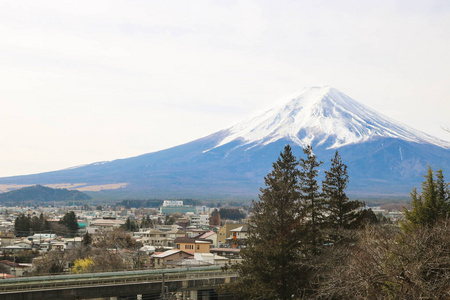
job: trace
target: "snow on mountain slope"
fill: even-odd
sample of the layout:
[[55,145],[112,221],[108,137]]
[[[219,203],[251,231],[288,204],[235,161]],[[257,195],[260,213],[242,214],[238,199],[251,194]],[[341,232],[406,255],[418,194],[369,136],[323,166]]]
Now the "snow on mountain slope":
[[256,197],[260,187],[264,185],[264,178],[271,170],[271,166],[287,143],[291,144],[294,155],[302,155],[302,148],[307,144],[311,144],[318,159],[324,161],[318,176],[323,176],[323,171],[328,169],[336,148],[347,166],[350,178],[349,191],[355,195],[407,195],[413,186],[419,186],[429,165],[435,170],[441,168],[448,179],[450,175],[450,144],[393,121],[358,103],[339,91],[329,87],[308,88],[283,104],[261,115],[210,135],[172,148],[128,158],[96,163],[63,170],[37,174],[0,178],[0,184],[12,186],[37,184],[84,187],[88,186],[105,189],[119,188],[109,194],[99,193],[100,197],[135,198],[167,198],[248,199]]
[[296,97],[281,106],[272,109],[257,117],[241,122],[227,130],[228,134],[213,148],[222,146],[236,140],[243,140],[243,146],[253,147],[259,145],[266,145],[286,137],[302,147],[309,145],[324,146],[329,149],[354,144],[362,143],[380,137],[397,138],[402,140],[424,144],[431,144],[450,149],[450,143],[436,138],[402,124],[396,122],[357,102],[341,92],[329,86],[323,87],[313,87],[305,89]]

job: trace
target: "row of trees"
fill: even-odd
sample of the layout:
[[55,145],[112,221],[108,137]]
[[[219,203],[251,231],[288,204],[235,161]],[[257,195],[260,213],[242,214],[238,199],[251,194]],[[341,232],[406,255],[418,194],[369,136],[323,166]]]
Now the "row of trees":
[[27,236],[36,233],[53,232],[57,234],[71,236],[75,235],[79,228],[76,215],[72,210],[63,216],[57,224],[50,224],[41,212],[40,217],[21,214],[16,218],[15,223],[15,231],[17,236]]
[[357,210],[365,204],[358,201],[350,201],[345,192],[348,181],[347,167],[343,163],[337,151],[332,161],[331,169],[325,173],[325,179],[322,183],[322,192],[317,180],[318,174],[318,169],[322,164],[315,156],[311,147],[305,147],[304,152],[306,158],[297,159],[292,153],[291,147],[287,145],[277,161],[273,165],[273,171],[264,178],[266,187],[261,189],[260,201],[253,201],[254,209],[248,232],[248,247],[240,251],[244,261],[235,267],[240,275],[240,280],[230,287],[244,298],[261,298],[261,294],[267,299],[290,299],[303,296],[305,292],[306,284],[311,273],[309,258],[319,255],[323,251],[324,245],[340,242],[341,237],[337,233],[336,229],[354,228],[361,223],[361,211]]
[[48,221],[44,217],[42,213],[38,216],[33,216],[21,214],[15,219],[15,230],[17,236],[27,236],[35,232],[48,232],[50,229],[50,225]]
[[246,216],[247,215],[238,208],[220,208],[220,210],[215,209],[213,213],[217,213],[219,214],[221,219],[228,219],[237,221],[238,220],[244,219]]
[[[133,220],[128,217],[126,221],[121,227],[122,228],[127,231],[132,231],[130,232],[136,231],[140,228],[150,228],[154,226],[154,222],[159,225],[163,224],[163,222],[161,218],[156,219],[158,220],[153,221],[150,217],[149,215],[145,216],[147,217],[143,216],[141,220]],[[175,218],[169,218],[169,216],[166,216],[165,222],[164,224],[170,225],[174,224],[175,220]],[[176,217],[180,218],[181,214],[177,213]]]
[[403,229],[395,225],[368,225],[376,222],[376,218],[370,210],[362,210],[363,203],[359,201],[350,201],[345,192],[348,181],[347,169],[337,151],[332,161],[330,170],[326,171],[321,191],[317,180],[318,168],[322,163],[314,156],[311,146],[304,149],[305,158],[296,159],[288,144],[273,165],[273,171],[265,177],[265,188],[261,188],[260,201],[254,201],[253,216],[249,225],[248,247],[241,251],[243,262],[234,266],[240,276],[236,282],[226,287],[227,292],[233,292],[243,299],[291,299],[306,298],[329,299],[347,299],[352,296],[361,299],[402,299],[407,298],[416,299],[436,292],[439,298],[447,298],[450,290],[445,280],[450,278],[449,239],[449,225],[445,218],[449,211],[449,192],[441,171],[436,171],[436,180],[430,168],[420,196],[415,189],[412,194],[413,199],[411,211],[406,213]]

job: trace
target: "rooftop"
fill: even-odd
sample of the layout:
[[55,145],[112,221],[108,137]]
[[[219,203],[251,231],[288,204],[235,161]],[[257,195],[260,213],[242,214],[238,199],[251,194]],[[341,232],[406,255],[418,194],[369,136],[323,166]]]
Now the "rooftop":
[[158,254],[154,254],[153,257],[156,258],[164,258],[175,254],[182,253],[183,253],[194,256],[193,255],[193,254],[189,252],[181,250],[168,250],[166,251]]
[[212,243],[212,241],[208,239],[201,238],[197,238],[181,237],[177,237],[174,241],[174,243],[193,243],[197,244],[208,243]]

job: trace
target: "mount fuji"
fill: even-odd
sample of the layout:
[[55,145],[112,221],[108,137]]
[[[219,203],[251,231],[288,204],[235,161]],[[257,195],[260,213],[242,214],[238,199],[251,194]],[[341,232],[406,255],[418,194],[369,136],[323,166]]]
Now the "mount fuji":
[[336,150],[341,154],[343,162],[347,165],[350,179],[348,193],[357,196],[385,196],[389,195],[404,196],[415,186],[419,186],[429,165],[435,169],[442,168],[447,179],[450,171],[450,143],[431,136],[390,119],[352,99],[336,89],[327,86],[307,88],[288,101],[258,116],[239,123],[232,127],[191,142],[171,148],[130,158],[98,163],[57,171],[31,175],[0,178],[0,184],[21,185],[31,184],[52,185],[69,185],[87,191],[91,186],[103,187],[119,185],[118,197],[182,197],[231,199],[256,197],[264,182],[263,178],[271,169],[274,162],[286,144],[290,143],[296,156],[303,156],[302,148],[310,144],[318,159],[324,161],[321,174],[328,168]]

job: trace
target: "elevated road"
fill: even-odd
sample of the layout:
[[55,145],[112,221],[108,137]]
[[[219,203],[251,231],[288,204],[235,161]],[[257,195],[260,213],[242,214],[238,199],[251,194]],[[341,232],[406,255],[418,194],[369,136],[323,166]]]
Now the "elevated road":
[[236,273],[222,271],[220,267],[194,267],[192,268],[181,268],[154,270],[148,270],[113,272],[78,274],[47,276],[26,277],[0,280],[0,300],[30,300],[53,299],[69,300],[76,299],[113,299],[122,297],[132,299],[140,295],[144,300],[146,295],[149,299],[158,299],[160,295],[177,293],[194,295],[189,298],[196,298],[196,290],[211,290],[219,285],[229,283],[237,277]]

